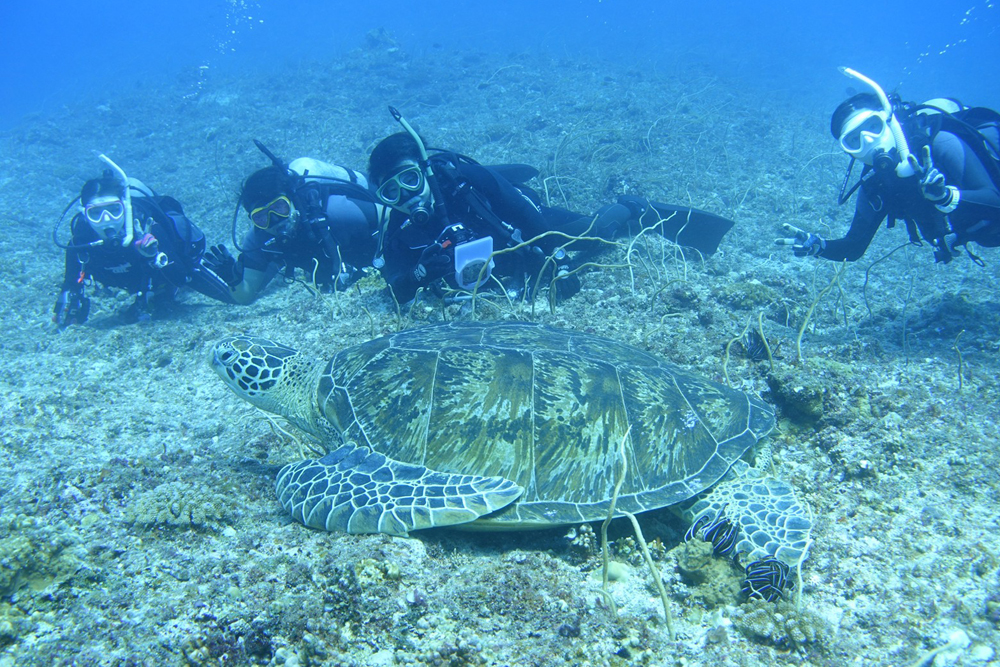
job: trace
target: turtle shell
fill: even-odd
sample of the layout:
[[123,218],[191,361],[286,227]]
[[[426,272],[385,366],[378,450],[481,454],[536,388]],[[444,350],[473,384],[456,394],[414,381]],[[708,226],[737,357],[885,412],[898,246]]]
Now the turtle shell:
[[634,347],[597,336],[522,322],[476,322],[447,324],[401,331],[340,351],[326,364],[316,388],[319,412],[347,441],[362,444],[392,459],[450,473],[506,477],[525,489],[518,501],[475,522],[482,527],[528,527],[581,522],[605,518],[621,471],[623,441],[627,469],[617,499],[617,509],[638,512],[668,506],[691,498],[718,481],[741,455],[774,427],[774,410],[759,399],[690,373]]

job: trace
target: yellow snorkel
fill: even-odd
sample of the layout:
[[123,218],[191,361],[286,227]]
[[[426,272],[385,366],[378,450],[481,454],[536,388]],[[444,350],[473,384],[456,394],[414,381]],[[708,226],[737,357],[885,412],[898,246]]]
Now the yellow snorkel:
[[[389,111],[392,116],[414,140],[419,151],[420,155],[421,168],[425,170],[428,183],[432,197],[435,213],[443,220],[448,220],[448,214],[445,200],[440,191],[428,153],[423,141],[419,135],[395,107],[389,106]],[[429,211],[425,211],[425,215],[429,216]]]

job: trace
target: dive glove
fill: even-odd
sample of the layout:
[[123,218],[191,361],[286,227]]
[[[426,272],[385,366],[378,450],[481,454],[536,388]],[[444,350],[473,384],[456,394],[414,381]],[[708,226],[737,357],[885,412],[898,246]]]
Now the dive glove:
[[425,284],[446,276],[452,264],[452,257],[440,243],[432,243],[423,250],[413,272],[413,276],[417,284]]
[[78,290],[63,290],[56,301],[53,312],[53,320],[57,325],[59,329],[63,329],[70,325],[84,323],[88,318],[90,306],[90,300],[84,296],[83,292]]
[[579,292],[581,288],[581,283],[580,279],[575,273],[571,272],[569,265],[562,265],[557,268],[554,284],[557,296],[563,300],[570,298]]
[[945,177],[933,164],[930,146],[925,146],[923,159],[920,165],[920,180],[919,184],[924,198],[933,203],[937,208],[943,212],[949,213],[957,207],[958,197],[958,189],[947,185]]
[[791,245],[794,254],[799,257],[814,256],[819,256],[826,247],[826,241],[823,237],[801,229],[786,223],[782,225],[784,232],[794,235],[788,238],[780,238],[775,240],[775,245]]
[[215,273],[231,287],[238,285],[243,279],[243,273],[242,268],[238,262],[228,250],[224,244],[211,246],[202,259],[202,264]]

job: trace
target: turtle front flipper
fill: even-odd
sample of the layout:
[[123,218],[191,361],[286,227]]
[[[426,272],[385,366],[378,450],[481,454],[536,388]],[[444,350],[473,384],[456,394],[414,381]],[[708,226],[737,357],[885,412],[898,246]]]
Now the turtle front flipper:
[[467,523],[509,505],[521,495],[523,488],[504,478],[436,472],[422,466],[405,464],[364,448],[348,444],[319,459],[306,460],[286,466],[278,475],[276,487],[279,500],[295,519],[310,527],[330,531],[343,531],[354,534],[379,533],[406,535],[408,531]]

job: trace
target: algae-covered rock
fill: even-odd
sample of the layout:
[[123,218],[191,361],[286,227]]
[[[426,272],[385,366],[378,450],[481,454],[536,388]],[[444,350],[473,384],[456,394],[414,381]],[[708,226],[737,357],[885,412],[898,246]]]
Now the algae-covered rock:
[[764,284],[758,280],[750,280],[738,282],[728,283],[718,289],[715,295],[721,302],[733,307],[758,310],[770,304],[781,300],[781,296],[777,290]]
[[785,417],[801,426],[815,426],[818,422],[844,424],[872,417],[872,409],[867,391],[854,380],[856,373],[851,367],[831,359],[809,358],[803,365],[776,367],[767,377],[772,400],[781,410]]
[[714,556],[712,544],[701,540],[693,540],[679,545],[670,552],[675,556],[682,579],[691,589],[692,598],[701,602],[705,608],[710,609],[735,603],[739,599],[741,583],[738,571],[729,559]]
[[[634,537],[630,536],[626,536],[618,539],[613,542],[613,553],[618,557],[632,566],[639,567],[645,567],[645,559],[640,545]],[[650,556],[654,561],[663,561],[666,556],[667,551],[662,542],[659,538],[654,538],[647,545]]]
[[26,634],[34,630],[36,625],[28,619],[26,615],[21,610],[14,606],[6,603],[0,603],[0,649],[15,642]]
[[355,564],[354,568],[358,584],[364,589],[384,584],[387,581],[398,581],[402,576],[399,566],[395,563],[391,562],[387,562],[370,558],[366,558]]
[[0,521],[0,598],[6,598],[28,585],[34,590],[40,590],[50,585],[64,582],[74,575],[81,566],[81,557],[76,548],[78,539],[65,522],[52,526],[37,518],[19,515],[12,518]]
[[826,389],[822,381],[814,375],[799,368],[788,367],[776,369],[767,378],[773,400],[787,417],[797,422],[811,424],[817,422],[823,417]]

